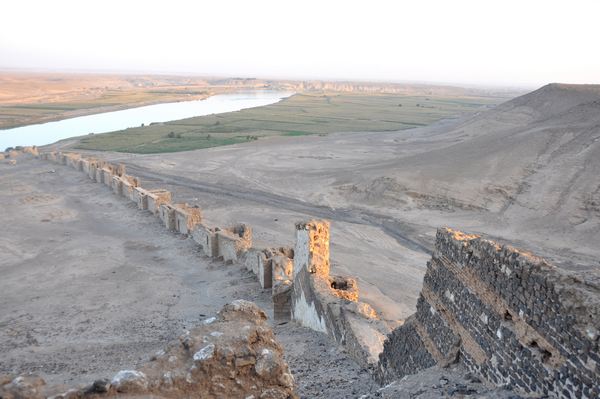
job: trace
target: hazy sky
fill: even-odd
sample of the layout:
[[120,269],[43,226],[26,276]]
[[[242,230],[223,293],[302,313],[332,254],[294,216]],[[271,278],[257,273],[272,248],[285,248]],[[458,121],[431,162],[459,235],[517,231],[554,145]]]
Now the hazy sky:
[[186,73],[264,77],[360,79],[510,85],[539,85],[550,82],[600,83],[600,1],[467,0],[355,1],[259,1],[187,1],[169,0],[159,1],[97,0],[77,1],[55,0],[50,1],[8,0],[3,2],[0,29],[0,68],[21,68]]

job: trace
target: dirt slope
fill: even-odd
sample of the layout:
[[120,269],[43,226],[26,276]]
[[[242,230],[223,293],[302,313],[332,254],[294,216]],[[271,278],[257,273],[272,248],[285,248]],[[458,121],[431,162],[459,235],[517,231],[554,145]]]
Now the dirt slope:
[[552,84],[503,104],[491,111],[483,113],[447,131],[442,130],[430,137],[425,146],[444,141],[447,145],[427,151],[399,158],[370,170],[362,175],[363,183],[377,190],[373,183],[385,176],[388,181],[383,190],[397,191],[398,197],[411,197],[419,205],[432,207],[436,204],[449,208],[478,209],[497,219],[496,228],[502,224],[507,231],[501,235],[517,237],[523,234],[567,236],[565,244],[570,240],[581,245],[584,252],[597,246],[599,229],[600,201],[600,86],[587,85],[583,86]]

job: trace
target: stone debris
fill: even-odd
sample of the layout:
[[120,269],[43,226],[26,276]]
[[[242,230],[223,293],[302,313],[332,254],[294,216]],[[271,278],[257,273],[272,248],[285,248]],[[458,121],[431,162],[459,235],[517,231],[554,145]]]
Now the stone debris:
[[6,399],[29,398],[33,399],[51,397],[55,399],[78,398],[112,398],[149,397],[172,398],[296,398],[294,380],[283,357],[283,351],[267,322],[265,312],[253,303],[241,299],[225,305],[213,320],[187,332],[176,341],[154,355],[149,362],[137,370],[121,370],[109,380],[97,380],[87,386],[67,390],[46,385],[43,379],[34,376],[0,377],[0,398]]

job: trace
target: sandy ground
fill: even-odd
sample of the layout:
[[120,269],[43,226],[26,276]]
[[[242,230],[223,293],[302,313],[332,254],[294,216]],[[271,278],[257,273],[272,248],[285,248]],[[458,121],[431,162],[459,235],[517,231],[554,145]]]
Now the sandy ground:
[[[268,311],[272,310],[269,292],[261,290],[256,278],[238,265],[225,265],[201,256],[193,240],[167,232],[157,218],[139,210],[128,200],[114,196],[106,186],[94,183],[81,173],[64,166],[21,157],[15,166],[0,162],[0,202],[4,208],[0,216],[0,254],[0,373],[38,373],[50,383],[77,384],[112,375],[122,368],[134,368],[170,341],[218,310],[224,304],[238,298],[252,300]],[[363,393],[370,392],[373,385],[366,371],[360,369],[345,353],[320,334],[290,324],[277,326],[277,335],[284,344],[303,395],[310,397],[345,397],[341,392],[354,389]]]

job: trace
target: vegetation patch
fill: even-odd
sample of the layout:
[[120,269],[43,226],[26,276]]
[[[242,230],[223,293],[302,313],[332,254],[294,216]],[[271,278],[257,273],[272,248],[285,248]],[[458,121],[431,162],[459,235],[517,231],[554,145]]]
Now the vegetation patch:
[[426,125],[441,119],[472,112],[486,105],[494,105],[500,101],[496,98],[474,97],[426,97],[422,96],[320,93],[316,94],[298,94],[271,105],[222,114],[202,116],[163,123],[156,123],[109,133],[87,136],[75,146],[80,149],[140,153],[154,153],[184,151],[253,141],[272,136],[284,136],[323,135],[336,132],[396,131]]

